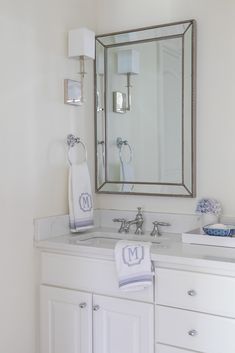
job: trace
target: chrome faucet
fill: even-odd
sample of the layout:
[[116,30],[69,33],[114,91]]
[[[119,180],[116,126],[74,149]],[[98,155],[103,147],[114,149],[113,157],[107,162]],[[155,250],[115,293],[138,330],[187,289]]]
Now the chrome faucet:
[[129,233],[130,226],[134,224],[136,225],[136,229],[135,234],[143,235],[144,233],[142,228],[143,226],[144,220],[143,215],[141,209],[141,207],[138,207],[138,212],[134,220],[126,222],[126,233]]
[[130,221],[127,220],[122,218],[120,219],[117,218],[113,219],[113,222],[120,222],[121,224],[121,225],[118,231],[120,233],[124,232],[129,234],[130,228],[134,223],[136,225],[136,229],[135,234],[144,234],[142,227],[143,227],[144,220],[143,215],[141,209],[141,207],[138,207],[138,212],[134,220],[130,220]]

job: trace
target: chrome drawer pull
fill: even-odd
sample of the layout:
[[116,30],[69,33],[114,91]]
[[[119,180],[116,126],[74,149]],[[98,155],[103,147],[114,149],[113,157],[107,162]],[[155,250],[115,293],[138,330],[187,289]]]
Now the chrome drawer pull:
[[190,290],[186,293],[190,296],[196,296],[196,294],[197,294],[195,290]]
[[93,307],[93,311],[98,311],[100,308],[100,306],[98,305],[94,305]]
[[85,308],[87,305],[85,302],[84,303],[80,303],[79,306],[81,309]]
[[193,337],[197,335],[199,333],[195,330],[190,330],[189,332],[188,330],[188,335],[192,336]]

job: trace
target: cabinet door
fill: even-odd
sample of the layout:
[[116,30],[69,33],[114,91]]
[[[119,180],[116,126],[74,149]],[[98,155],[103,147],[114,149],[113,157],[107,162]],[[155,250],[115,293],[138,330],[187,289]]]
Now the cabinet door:
[[154,333],[153,304],[143,303],[127,300],[119,299],[96,295],[93,296],[93,321],[94,353],[153,353],[154,349],[154,342],[153,331]]
[[92,295],[88,293],[84,293],[76,291],[46,286],[41,286],[40,291],[40,344],[40,353],[92,353]]

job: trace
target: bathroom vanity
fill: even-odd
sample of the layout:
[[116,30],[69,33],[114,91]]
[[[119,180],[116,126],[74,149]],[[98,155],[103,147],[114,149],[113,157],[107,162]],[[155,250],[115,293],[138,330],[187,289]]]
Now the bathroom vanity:
[[117,233],[104,232],[101,228],[99,232],[77,236],[65,235],[36,242],[40,255],[40,333],[41,353],[155,353],[234,353],[235,349],[234,333],[235,329],[235,249],[221,248],[182,244],[180,235],[165,234],[152,245],[152,260],[155,266],[155,277],[153,286],[141,291],[133,292],[123,292],[118,288],[114,258],[115,237],[120,237]]

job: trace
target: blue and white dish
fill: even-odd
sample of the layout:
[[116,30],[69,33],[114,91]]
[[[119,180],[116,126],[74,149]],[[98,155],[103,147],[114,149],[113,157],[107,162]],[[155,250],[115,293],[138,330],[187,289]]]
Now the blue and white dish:
[[203,227],[203,232],[204,230],[205,234],[212,236],[221,236],[225,237],[228,236],[233,237],[231,236],[235,235],[235,225],[216,224],[211,224]]

